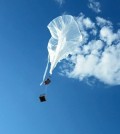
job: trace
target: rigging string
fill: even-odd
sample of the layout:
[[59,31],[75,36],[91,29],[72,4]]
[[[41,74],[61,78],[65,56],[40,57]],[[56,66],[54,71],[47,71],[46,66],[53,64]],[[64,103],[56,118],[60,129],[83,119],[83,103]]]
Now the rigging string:
[[45,95],[47,95],[47,90],[48,86],[46,84],[45,86]]
[[42,85],[46,77],[47,72],[48,70],[49,60],[49,56],[48,54],[48,59],[46,67],[44,73],[42,81],[40,84],[40,87]]

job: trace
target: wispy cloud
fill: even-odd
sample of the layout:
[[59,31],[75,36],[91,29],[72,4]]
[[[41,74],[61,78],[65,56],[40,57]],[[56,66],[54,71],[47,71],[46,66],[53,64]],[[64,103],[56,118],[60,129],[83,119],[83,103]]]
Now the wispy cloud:
[[55,0],[60,6],[64,4],[63,3],[66,1],[64,0]]
[[93,11],[97,13],[101,12],[101,8],[100,10],[101,7],[100,2],[93,0],[89,0],[89,2],[88,7],[93,10]]

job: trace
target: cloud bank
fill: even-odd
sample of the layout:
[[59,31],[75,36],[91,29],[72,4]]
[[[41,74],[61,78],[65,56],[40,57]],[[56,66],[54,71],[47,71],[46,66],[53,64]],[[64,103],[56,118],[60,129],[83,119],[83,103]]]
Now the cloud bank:
[[93,11],[97,13],[101,12],[101,8],[100,10],[101,7],[100,2],[93,0],[89,0],[89,2],[88,7],[93,10]]
[[48,43],[48,49],[50,60],[50,74],[51,74],[58,63],[63,61],[63,64],[61,68],[62,68],[60,73],[70,78],[74,78],[76,79],[83,80],[87,78],[93,77],[97,79],[106,84],[113,85],[120,85],[120,29],[119,29],[115,31],[113,25],[110,21],[100,17],[96,17],[94,22],[88,17],[81,13],[79,17],[74,17],[70,15],[66,15],[60,16],[51,21],[48,26],[49,29],[51,34],[51,37]]

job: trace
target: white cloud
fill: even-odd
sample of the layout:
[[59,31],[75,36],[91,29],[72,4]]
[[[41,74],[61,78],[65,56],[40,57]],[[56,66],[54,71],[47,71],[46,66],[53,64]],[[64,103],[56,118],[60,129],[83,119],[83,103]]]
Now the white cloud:
[[97,25],[102,27],[108,25],[108,26],[112,26],[112,23],[109,21],[105,19],[100,17],[96,17]]
[[87,45],[84,45],[82,53],[84,55],[88,54],[86,55],[90,54],[96,55],[100,56],[97,54],[100,54],[100,50],[102,49],[104,44],[103,43],[101,40],[94,40],[90,41]]
[[101,12],[100,6],[101,8],[100,2],[93,0],[89,0],[89,2],[88,7],[93,10],[93,11],[97,13]]
[[73,71],[69,72],[67,75],[72,78],[76,78],[80,80],[83,80],[84,78],[93,76],[100,80],[101,81],[107,84],[112,85],[120,85],[120,61],[119,63],[120,57],[120,44],[116,45],[118,46],[114,46],[114,45],[107,48],[105,50],[101,55],[101,57],[98,56],[93,54],[92,53],[86,56],[82,55],[77,55],[75,60],[73,61],[77,61],[75,63],[75,68],[74,66]]
[[106,26],[104,26],[100,31],[100,39],[104,41],[109,45],[111,45],[113,41],[119,40],[119,33],[113,33],[112,29]]
[[107,48],[105,50],[102,55],[101,59],[95,70],[95,72],[94,72],[96,77],[105,83],[113,85],[120,85],[120,61],[119,63],[120,59],[120,44],[118,44],[115,46],[116,45],[110,46]]
[[87,17],[88,18],[83,19],[83,24],[84,24],[86,28],[94,28],[94,24],[91,20],[91,19]]
[[[77,18],[77,22],[81,31],[82,35],[83,35],[83,39],[80,45],[79,45],[81,49],[80,49],[79,53],[75,53],[74,55],[67,59],[66,58],[67,62],[63,64],[65,65],[63,69],[62,68],[62,73],[68,76],[68,77],[77,79],[82,80],[86,78],[93,77],[94,77],[100,80],[100,81],[110,85],[120,85],[120,30],[119,30],[115,33],[113,32],[114,30],[111,22],[102,18],[98,17],[97,16],[97,20],[94,24],[91,19],[87,17],[86,19],[84,15],[82,15]],[[98,31],[97,35],[91,35],[90,34],[92,30],[92,28],[97,31]],[[91,31],[86,29],[83,27],[91,28]],[[97,27],[99,26],[99,32],[97,28]]]
[[54,1],[59,2],[57,3],[61,6],[65,1],[66,0],[56,0]]

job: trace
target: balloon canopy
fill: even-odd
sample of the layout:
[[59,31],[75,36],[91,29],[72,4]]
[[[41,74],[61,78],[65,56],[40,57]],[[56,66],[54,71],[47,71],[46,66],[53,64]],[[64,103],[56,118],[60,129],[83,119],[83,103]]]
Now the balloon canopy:
[[68,57],[68,55],[71,55],[78,51],[79,51],[79,45],[82,40],[82,36],[80,31],[79,28],[78,24],[74,17],[70,15],[62,15],[64,16],[60,16],[54,19],[48,24],[48,28],[51,34],[51,37],[48,43],[48,47],[49,59],[51,66],[50,64],[50,69],[49,73],[52,74],[52,73],[58,62],[59,62],[64,59]]

